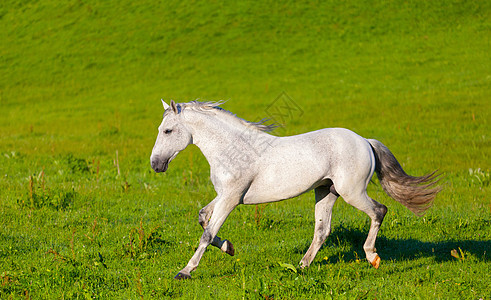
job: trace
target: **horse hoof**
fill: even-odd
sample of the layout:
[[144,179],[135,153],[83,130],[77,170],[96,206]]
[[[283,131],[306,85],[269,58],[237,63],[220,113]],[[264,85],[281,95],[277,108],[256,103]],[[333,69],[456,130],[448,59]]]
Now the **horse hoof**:
[[310,266],[305,263],[301,261],[299,264],[299,268],[303,270],[308,268]]
[[173,278],[177,280],[191,279],[191,276],[189,274],[185,274],[180,272]]
[[380,264],[381,259],[379,259],[381,258],[377,255],[375,259],[371,262],[371,265],[376,269],[378,269]]
[[227,241],[228,245],[226,251],[226,253],[230,255],[230,256],[234,256],[235,252],[233,244],[229,241]]

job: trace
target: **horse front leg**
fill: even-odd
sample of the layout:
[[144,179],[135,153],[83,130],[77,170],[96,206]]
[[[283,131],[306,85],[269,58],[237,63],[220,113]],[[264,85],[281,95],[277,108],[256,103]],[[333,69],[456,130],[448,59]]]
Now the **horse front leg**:
[[[190,279],[191,275],[190,273],[196,269],[206,249],[211,243],[216,241],[215,239],[218,232],[221,227],[232,210],[238,205],[239,201],[234,201],[230,199],[224,199],[222,200],[215,200],[215,206],[212,213],[211,217],[202,235],[197,249],[185,268],[182,269],[174,278],[179,280],[182,279]],[[219,244],[217,241],[217,245]]]
[[216,198],[209,203],[209,204],[202,208],[199,212],[198,221],[200,225],[201,225],[203,229],[206,229],[207,226],[214,209],[217,198]]
[[[215,205],[216,199],[212,201],[206,206],[199,211],[199,215],[198,219],[199,223],[202,227],[205,230],[208,225],[208,223],[213,212]],[[215,237],[211,243],[211,245],[212,245],[218,248],[222,251],[232,256],[234,256],[235,253],[233,245],[230,241],[226,240],[221,240],[221,238],[217,236],[215,236]]]

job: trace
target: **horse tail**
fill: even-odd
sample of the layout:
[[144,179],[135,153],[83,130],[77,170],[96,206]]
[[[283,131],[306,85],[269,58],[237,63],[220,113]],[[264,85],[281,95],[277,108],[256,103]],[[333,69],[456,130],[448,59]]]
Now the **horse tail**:
[[418,216],[424,215],[425,211],[432,206],[433,201],[437,193],[441,191],[441,187],[436,186],[440,179],[436,171],[420,177],[411,176],[406,173],[389,149],[379,141],[372,139],[368,140],[372,147],[376,162],[375,171],[384,190],[390,197],[402,204]]

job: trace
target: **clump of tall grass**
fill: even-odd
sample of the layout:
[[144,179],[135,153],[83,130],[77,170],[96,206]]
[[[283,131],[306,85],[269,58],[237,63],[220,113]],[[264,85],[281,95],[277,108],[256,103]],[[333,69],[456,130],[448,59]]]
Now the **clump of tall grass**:
[[140,220],[140,227],[131,229],[129,235],[129,241],[123,245],[123,252],[125,256],[132,258],[140,258],[142,259],[148,257],[149,255],[150,248],[157,244],[164,244],[167,242],[162,238],[160,230],[160,226],[156,226],[147,233],[145,231],[142,220]]
[[35,209],[39,209],[45,207],[57,210],[62,210],[67,209],[74,200],[76,196],[76,192],[72,189],[70,190],[66,190],[62,188],[47,188],[44,173],[44,171],[41,171],[38,176],[29,175],[27,191],[22,197],[17,200],[17,204],[22,208]]
[[469,170],[469,174],[471,177],[471,183],[478,186],[483,187],[489,186],[489,184],[491,180],[490,172],[483,170],[480,168],[474,169],[470,168]]

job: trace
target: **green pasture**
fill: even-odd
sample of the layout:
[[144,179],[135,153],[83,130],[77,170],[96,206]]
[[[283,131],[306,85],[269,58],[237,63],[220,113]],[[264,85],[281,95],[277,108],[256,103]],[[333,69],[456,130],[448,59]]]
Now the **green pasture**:
[[[249,1],[235,2],[205,1],[136,1],[68,0],[21,1],[5,0],[0,3],[0,299],[242,299],[491,299],[491,203],[490,199],[491,145],[491,1]],[[191,257],[203,232],[197,221],[198,211],[215,197],[207,162],[195,146],[188,147],[171,164],[166,174],[156,174],[150,169],[149,158],[163,111],[159,98],[181,102],[194,100],[227,101],[222,107],[252,122],[268,117],[283,125],[274,134],[291,135],[328,127],[344,127],[387,144],[409,174],[421,175],[437,169],[444,174],[443,189],[426,215],[420,219],[385,194],[375,178],[368,193],[389,208],[377,240],[377,250],[383,261],[377,271],[365,260],[362,246],[369,229],[369,218],[340,199],[333,209],[332,233],[308,270],[299,270],[298,263],[312,241],[314,222],[314,197],[312,191],[294,199],[267,205],[238,207],[229,217],[219,234],[233,243],[237,252],[233,258],[210,246],[190,281],[176,281],[172,279]],[[284,113],[285,102],[295,108]]]

